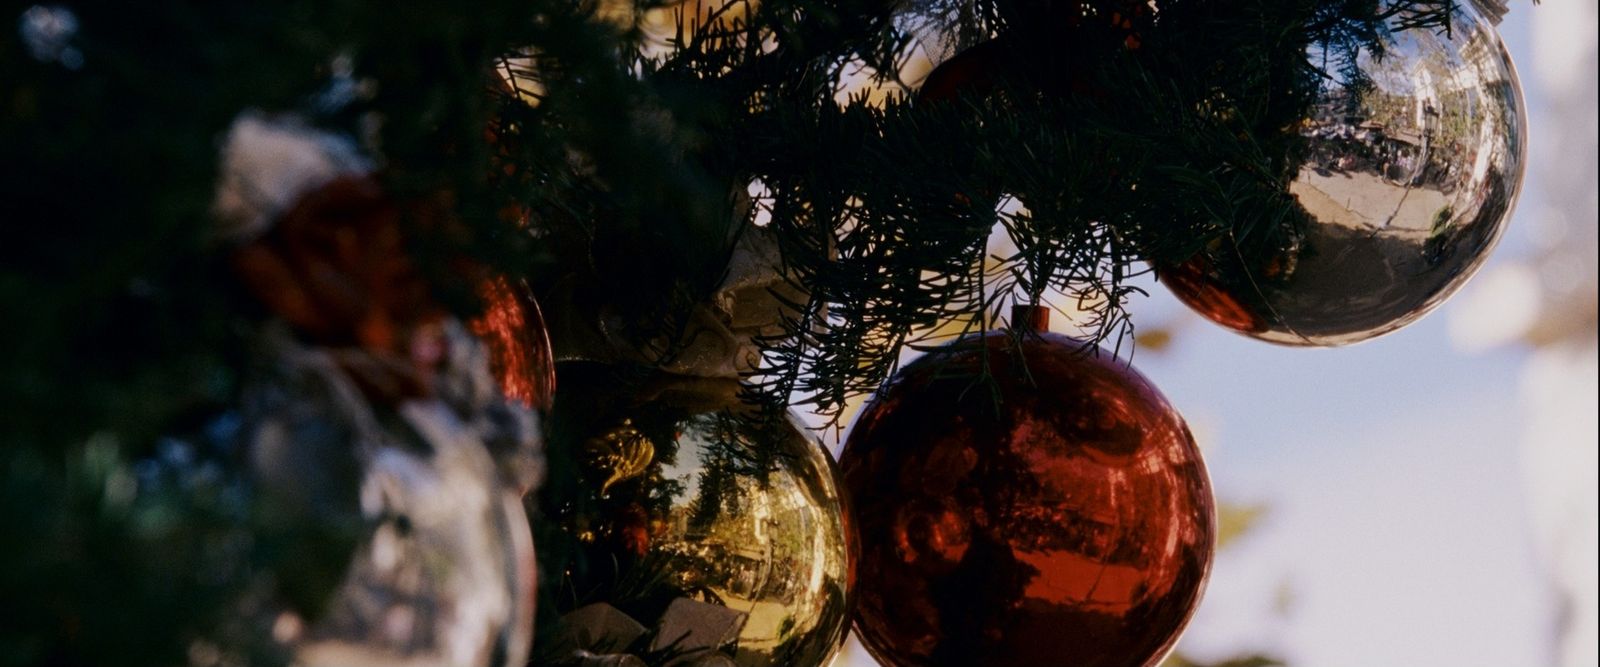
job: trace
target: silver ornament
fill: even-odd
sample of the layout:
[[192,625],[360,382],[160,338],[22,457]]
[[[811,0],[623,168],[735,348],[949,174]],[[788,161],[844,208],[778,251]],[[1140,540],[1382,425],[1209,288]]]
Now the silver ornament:
[[1364,46],[1354,54],[1354,68],[1337,66],[1333,47],[1312,45],[1309,61],[1327,65],[1315,107],[1298,129],[1304,159],[1287,189],[1304,214],[1268,244],[1225,239],[1187,263],[1160,272],[1177,296],[1204,316],[1247,335],[1288,346],[1335,346],[1363,341],[1404,327],[1438,307],[1478,270],[1501,235],[1513,209],[1525,170],[1527,125],[1520,86],[1511,61],[1492,23],[1470,3],[1461,3],[1444,29],[1404,29],[1392,24],[1380,36],[1381,52]]
[[245,401],[245,436],[261,512],[286,526],[355,528],[359,542],[339,583],[319,615],[309,617],[288,608],[277,609],[270,621],[273,636],[301,667],[519,667],[526,663],[532,634],[534,569],[532,538],[520,499],[501,469],[486,442],[517,441],[521,446],[504,448],[503,456],[537,457],[537,436],[532,415],[511,420],[501,413],[525,409],[498,396],[479,344],[457,321],[443,323],[445,351],[438,391],[433,397],[406,400],[391,408],[373,405],[346,373],[367,351],[303,346],[280,328],[268,330],[266,344],[275,363],[266,377],[252,384]]

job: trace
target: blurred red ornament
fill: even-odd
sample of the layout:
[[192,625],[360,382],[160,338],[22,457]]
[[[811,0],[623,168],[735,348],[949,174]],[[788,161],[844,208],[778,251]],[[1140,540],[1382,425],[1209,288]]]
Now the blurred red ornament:
[[[839,461],[861,539],[856,626],[862,642],[872,655],[888,667],[1069,665],[1073,667],[1150,667],[1169,653],[1200,599],[1214,548],[1216,526],[1213,496],[1200,454],[1183,420],[1147,380],[1106,352],[1088,353],[1073,339],[1045,333],[1035,309],[1020,309],[1020,357],[1008,333],[989,333],[972,345],[939,350],[905,367],[863,413]],[[986,362],[992,385],[977,379]]]
[[490,367],[505,396],[547,412],[552,407],[556,379],[554,358],[547,330],[538,303],[525,283],[500,277],[484,282],[479,291],[486,305],[483,314],[470,323],[471,331],[483,340],[489,351]]
[[[1141,48],[1144,32],[1153,25],[1154,12],[1145,0],[1097,0],[1093,2],[1056,2],[1052,0],[1005,0],[996,6],[1009,25],[992,36],[984,36],[980,42],[971,43],[972,34],[953,28],[944,17],[927,17],[912,22],[925,51],[933,55],[935,66],[916,93],[922,102],[950,101],[961,95],[984,96],[992,93],[1003,78],[1014,84],[1026,82],[1047,91],[1102,99],[1096,85],[1082,77],[1090,62]],[[928,3],[912,2],[908,6],[913,16],[928,9]]]
[[402,208],[372,176],[346,175],[304,193],[265,234],[234,251],[233,266],[247,289],[268,309],[313,344],[336,348],[357,348],[365,354],[341,356],[339,360],[369,397],[382,403],[429,395],[443,354],[441,323],[446,315],[417,266],[406,251],[401,222]]
[[443,316],[421,275],[403,247],[400,206],[388,197],[376,180],[367,176],[342,176],[301,196],[263,237],[236,250],[235,263],[247,285],[272,310],[315,343],[338,346],[352,345],[401,353],[406,350],[404,331]]
[[1000,59],[1003,55],[1000,50],[1005,48],[1004,40],[995,39],[964,50],[940,64],[927,75],[917,92],[918,100],[924,102],[945,102],[953,100],[964,93],[978,95],[988,94],[996,83],[995,76],[1004,66]]

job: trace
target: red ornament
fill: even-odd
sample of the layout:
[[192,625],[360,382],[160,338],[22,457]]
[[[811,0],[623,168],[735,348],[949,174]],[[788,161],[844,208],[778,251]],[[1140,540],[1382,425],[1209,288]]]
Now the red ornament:
[[526,283],[501,277],[484,282],[479,292],[485,303],[484,313],[469,323],[471,331],[482,339],[489,350],[490,368],[506,396],[547,412],[553,404],[556,375],[552,348],[539,306]]
[[1231,329],[1255,336],[1268,330],[1267,308],[1253,304],[1212,277],[1214,271],[1212,263],[1201,253],[1186,262],[1158,269],[1159,278],[1179,300],[1206,318]]
[[[1113,56],[1120,51],[1136,51],[1142,46],[1142,35],[1153,23],[1153,11],[1145,0],[1099,0],[1095,2],[1063,2],[1024,0],[1012,0],[1000,3],[999,10],[1011,25],[999,34],[980,43],[955,50],[950,58],[937,63],[916,93],[920,102],[947,102],[963,94],[980,97],[992,94],[1002,79],[1009,78],[1013,84],[1027,82],[1042,90],[1100,99],[1106,95],[1081,75],[1089,61]],[[934,52],[950,50],[953,34],[936,32],[921,37]]]
[[996,73],[1002,70],[1004,66],[1001,59],[1004,55],[1005,42],[999,38],[964,50],[940,64],[927,75],[917,92],[918,100],[924,102],[945,102],[953,100],[963,93],[985,95],[991,92],[996,83]]
[[[856,626],[863,645],[887,666],[1011,666],[1134,667],[1156,665],[1171,650],[1199,600],[1209,569],[1216,529],[1214,503],[1203,463],[1184,421],[1147,380],[1106,352],[1087,353],[1078,341],[1042,332],[1036,309],[1019,309],[1018,322],[1032,323],[1038,332],[1023,332],[1019,356],[1009,334],[992,332],[970,346],[940,350],[906,366],[862,414],[839,460],[861,541]],[[992,383],[977,379],[986,360]]]

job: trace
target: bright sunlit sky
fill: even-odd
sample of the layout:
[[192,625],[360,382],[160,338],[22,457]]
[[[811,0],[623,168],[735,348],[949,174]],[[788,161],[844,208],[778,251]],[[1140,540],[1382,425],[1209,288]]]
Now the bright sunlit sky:
[[[1220,659],[1256,650],[1286,659],[1292,667],[1517,667],[1553,664],[1555,600],[1537,557],[1519,439],[1526,427],[1517,392],[1530,351],[1513,345],[1470,354],[1451,342],[1452,303],[1408,329],[1355,347],[1327,350],[1277,348],[1229,333],[1187,314],[1160,286],[1151,286],[1152,297],[1132,304],[1136,324],[1175,328],[1175,343],[1165,351],[1140,351],[1134,362],[1183,411],[1207,450],[1210,470],[1220,501],[1265,504],[1268,513],[1255,530],[1218,557],[1205,602],[1180,648],[1199,658]],[[1556,0],[1541,7],[1517,0],[1499,29],[1519,67],[1536,134],[1541,81],[1530,74],[1533,13],[1584,0]],[[1537,168],[1524,181],[1522,202],[1490,267],[1531,255],[1530,216],[1542,209]],[[853,645],[837,667],[869,667],[873,661]],[[1541,142],[1535,137],[1529,162],[1541,161]],[[1592,79],[1595,66],[1591,50],[1584,65]]]

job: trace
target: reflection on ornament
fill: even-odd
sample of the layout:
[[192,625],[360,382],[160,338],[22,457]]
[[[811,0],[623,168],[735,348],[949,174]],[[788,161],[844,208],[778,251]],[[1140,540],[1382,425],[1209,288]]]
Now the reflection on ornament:
[[[1209,481],[1192,437],[1179,415],[1141,375],[1104,352],[1085,351],[1079,342],[1054,334],[1022,332],[1020,340],[999,332],[929,354],[904,368],[858,419],[840,460],[861,544],[856,616],[860,640],[874,657],[889,667],[996,665],[1072,665],[1076,667],[1152,667],[1170,651],[1200,598],[1214,548],[1215,516]],[[1031,309],[1013,322],[1041,322]]]
[[[602,637],[620,620],[589,608],[602,603],[647,628],[661,626],[662,640],[683,635],[675,626],[712,639],[694,649],[713,652],[695,659],[722,657],[741,667],[811,667],[827,664],[841,647],[846,625],[850,549],[833,467],[822,447],[783,413],[774,414],[739,401],[736,380],[674,380],[647,395],[617,391],[618,384],[597,364],[564,364],[554,422],[578,432],[578,456],[607,462],[572,498],[544,499],[568,544],[540,549],[547,555],[565,549],[572,557],[546,566],[565,573],[554,596],[567,629],[543,634],[537,645],[541,661],[567,660],[579,649],[601,655],[624,652],[617,646],[578,645],[561,637]],[[719,620],[719,612],[693,605],[705,605],[736,613],[737,618]],[[726,636],[707,628],[729,626]]]
[[605,496],[613,484],[642,475],[655,457],[655,449],[650,440],[633,427],[631,419],[625,419],[618,427],[586,441],[585,459],[590,468],[603,478],[600,487],[600,496]]
[[1266,317],[1231,291],[1208,279],[1212,265],[1203,255],[1186,262],[1160,271],[1160,280],[1176,293],[1182,301],[1214,322],[1239,332],[1251,335],[1264,334],[1268,329]]
[[[1199,313],[1236,331],[1277,344],[1329,346],[1354,343],[1394,331],[1426,315],[1454,293],[1479,269],[1503,231],[1517,196],[1525,166],[1526,123],[1520,88],[1511,62],[1495,30],[1469,2],[1458,4],[1447,31],[1394,28],[1382,38],[1383,54],[1360,48],[1352,71],[1328,72],[1309,115],[1297,127],[1300,161],[1285,189],[1297,204],[1296,218],[1250,242],[1225,239],[1184,264],[1160,271],[1173,293]],[[1316,44],[1309,51],[1311,63],[1334,62],[1340,54],[1332,45]]]
[[488,346],[490,367],[505,396],[546,411],[552,406],[555,384],[555,369],[552,349],[539,306],[525,283],[501,277],[487,282],[479,289],[485,304],[485,312],[470,324],[470,329]]

